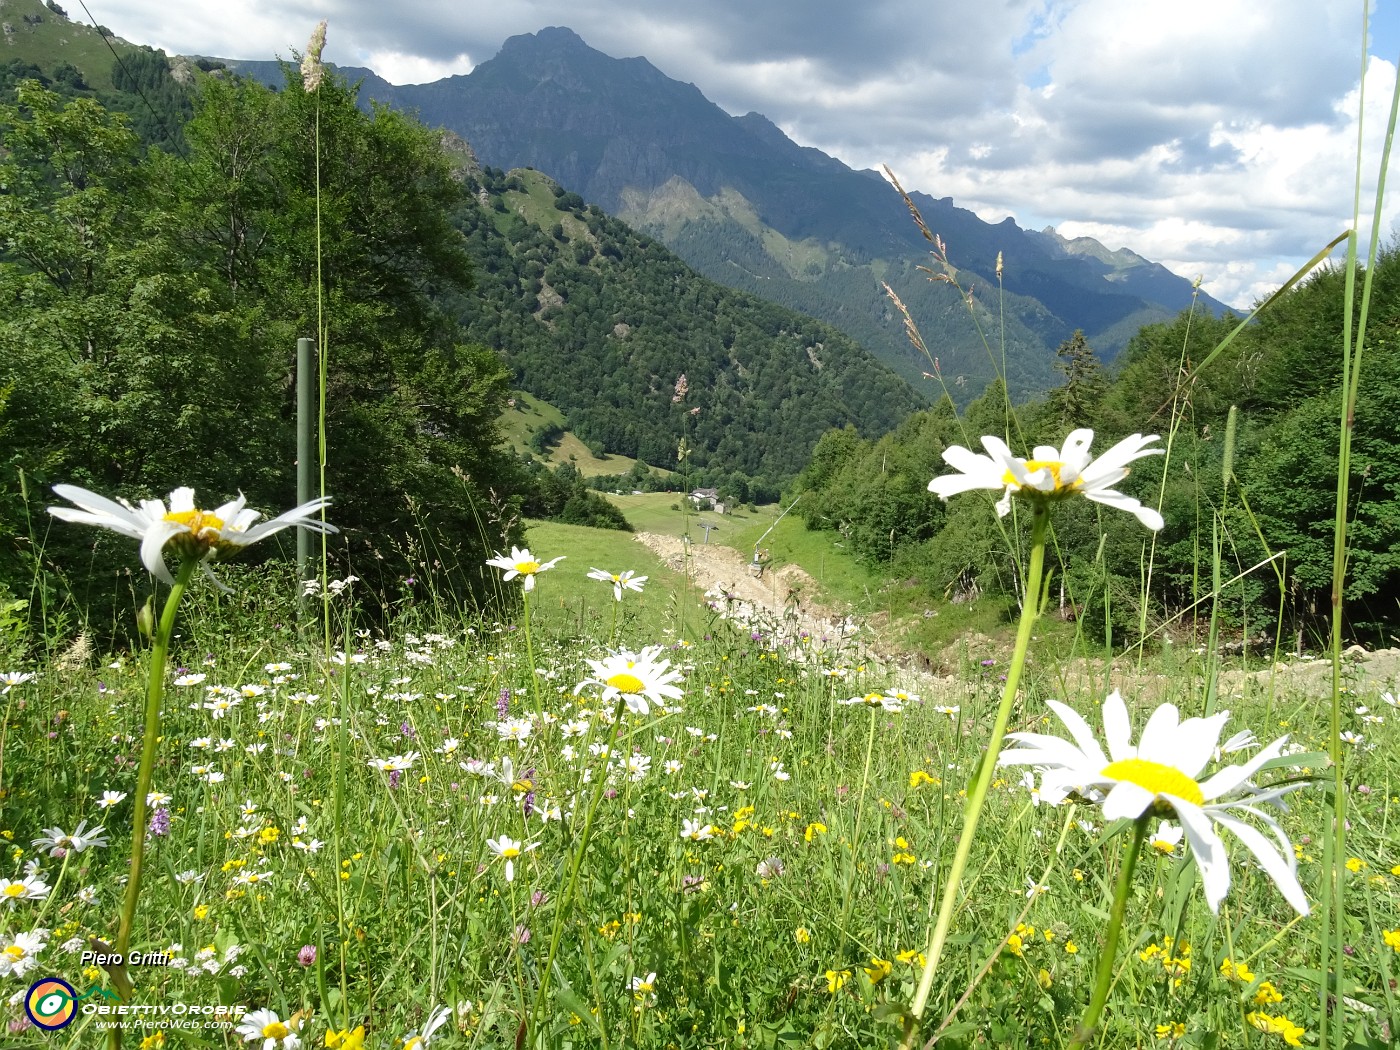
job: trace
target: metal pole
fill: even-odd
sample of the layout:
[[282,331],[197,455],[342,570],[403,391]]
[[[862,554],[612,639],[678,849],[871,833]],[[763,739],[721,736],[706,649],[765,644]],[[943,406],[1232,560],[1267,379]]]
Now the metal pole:
[[[303,337],[297,339],[297,366],[296,370],[297,396],[296,422],[297,440],[297,487],[296,500],[298,507],[312,500],[312,473],[313,463],[312,444],[314,417],[312,409],[313,363],[313,339]],[[305,590],[300,584],[308,579],[311,537],[308,529],[295,529],[297,537],[297,573],[299,584],[298,611],[305,612]]]

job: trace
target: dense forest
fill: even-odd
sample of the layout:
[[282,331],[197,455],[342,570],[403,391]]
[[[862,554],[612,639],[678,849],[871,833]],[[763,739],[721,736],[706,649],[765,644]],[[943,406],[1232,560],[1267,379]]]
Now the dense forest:
[[[463,595],[480,588],[482,557],[517,536],[522,476],[516,463],[498,449],[496,422],[511,376],[495,351],[469,341],[440,301],[470,289],[472,268],[464,239],[450,219],[465,190],[434,135],[401,114],[360,112],[351,89],[329,80],[311,95],[291,76],[283,92],[212,77],[204,79],[178,152],[145,145],[124,119],[80,93],[66,98],[32,80],[22,80],[0,112],[5,151],[0,163],[0,528],[0,583],[27,594],[32,581],[66,580],[98,621],[131,552],[88,531],[54,527],[42,512],[49,485],[62,481],[135,500],[188,484],[219,502],[241,490],[256,508],[285,508],[294,502],[293,364],[297,337],[317,334],[319,269],[326,322],[327,487],[342,534],[334,545],[335,567],[377,582],[406,575],[430,535],[438,567]],[[328,236],[317,243],[317,208]]]
[[[655,466],[674,468],[682,435],[691,451],[688,466],[695,483],[717,483],[737,474],[770,496],[801,469],[823,430],[850,424],[871,435],[886,432],[921,402],[905,382],[834,328],[698,276],[664,246],[566,192],[538,172],[484,169],[467,181],[478,206],[466,205],[457,214],[478,272],[475,293],[459,300],[458,311],[471,338],[503,350],[520,387],[560,408],[576,436],[595,450],[640,459]],[[686,374],[690,393],[676,401],[675,383]]]
[[[1144,327],[1107,372],[1078,332],[1058,350],[1063,383],[1043,398],[1010,410],[1002,388],[996,384],[958,416],[949,400],[908,418],[893,433],[871,441],[844,429],[824,434],[796,488],[817,495],[799,505],[810,528],[836,530],[862,559],[923,583],[933,593],[962,599],[976,594],[1014,596],[1015,580],[1006,569],[1017,561],[1021,539],[1011,518],[1001,530],[986,528],[987,508],[974,498],[941,502],[927,491],[928,479],[948,471],[940,454],[949,443],[979,447],[980,434],[1006,435],[1014,450],[1059,443],[1076,426],[1094,427],[1096,453],[1132,432],[1161,433],[1172,454],[1139,460],[1123,489],[1155,506],[1160,498],[1166,525],[1145,554],[1142,532],[1124,527],[1118,515],[1082,500],[1062,504],[1055,516],[1056,548],[1067,611],[1096,623],[1136,628],[1144,611],[1149,625],[1190,606],[1211,590],[1212,535],[1219,535],[1227,578],[1248,573],[1227,591],[1226,612],[1232,625],[1271,635],[1280,616],[1292,638],[1314,639],[1329,609],[1338,447],[1344,272],[1326,268],[1270,305],[1218,357],[1199,368],[1240,319],[1185,313],[1172,322]],[[1390,642],[1400,607],[1400,418],[1400,249],[1392,246],[1377,262],[1352,456],[1347,608],[1353,635]],[[1227,423],[1233,405],[1237,418],[1231,474],[1225,477]],[[1152,567],[1148,611],[1140,607],[1149,557]]]

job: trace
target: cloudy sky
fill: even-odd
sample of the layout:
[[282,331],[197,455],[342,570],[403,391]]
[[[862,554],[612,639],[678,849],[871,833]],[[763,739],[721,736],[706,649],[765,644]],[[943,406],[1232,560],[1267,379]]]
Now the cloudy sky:
[[[176,52],[239,58],[287,57],[321,17],[330,21],[327,61],[370,67],[394,83],[420,83],[467,71],[493,56],[507,37],[553,25],[569,25],[594,47],[616,57],[644,56],[670,77],[693,83],[729,113],[763,112],[793,138],[862,168],[888,163],[906,185],[957,202],[993,222],[1012,215],[1021,226],[1096,237],[1112,248],[1128,247],[1189,277],[1201,274],[1208,292],[1241,307],[1273,289],[1350,222],[1359,122],[1364,129],[1364,185],[1373,188],[1400,48],[1400,0],[1373,0],[1362,114],[1362,0],[909,0],[508,0],[184,0],[86,0],[90,17],[125,38]],[[1400,186],[1393,181],[1382,237],[1400,237]],[[81,4],[70,0],[69,15],[87,20]]]

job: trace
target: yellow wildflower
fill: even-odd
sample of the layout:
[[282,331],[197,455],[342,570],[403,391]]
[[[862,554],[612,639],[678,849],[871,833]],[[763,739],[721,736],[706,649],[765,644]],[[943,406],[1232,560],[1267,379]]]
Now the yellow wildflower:
[[877,984],[891,974],[893,966],[890,961],[871,956],[870,966],[863,967],[865,972],[873,984]]
[[1255,976],[1253,972],[1249,970],[1245,963],[1234,963],[1229,957],[1222,961],[1220,968],[1221,975],[1228,980],[1235,980],[1245,984],[1251,983]]
[[325,1035],[324,1045],[331,1050],[360,1050],[364,1047],[365,1030],[364,1026],[360,1025],[353,1030],[347,1029],[340,1031],[328,1030]]

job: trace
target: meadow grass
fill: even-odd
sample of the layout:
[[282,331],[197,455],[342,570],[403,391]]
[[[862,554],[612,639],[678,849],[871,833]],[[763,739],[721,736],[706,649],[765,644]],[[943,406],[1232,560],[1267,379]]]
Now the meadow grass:
[[[540,557],[570,551],[534,588],[535,668],[528,665],[517,623],[433,619],[424,608],[382,634],[352,633],[349,659],[326,663],[318,642],[286,625],[273,578],[248,569],[235,602],[198,588],[181,609],[154,788],[168,827],[153,836],[132,949],[170,952],[172,966],[130,969],[139,1003],[195,1001],[310,1013],[300,1031],[308,1046],[364,1022],[369,1046],[397,1045],[442,1004],[454,1012],[433,1039],[441,1046],[515,1045],[562,1046],[869,1046],[898,1036],[897,1007],[911,999],[934,897],[954,846],[956,820],[1001,690],[996,666],[895,713],[838,702],[896,682],[880,671],[844,666],[839,651],[808,658],[769,651],[715,619],[684,639],[667,634],[672,591],[638,544],[595,530],[543,524],[529,535]],[[995,779],[929,1015],[940,1021],[970,991],[939,1045],[1062,1046],[1086,997],[1121,841],[1090,806],[1045,806],[1010,772]],[[48,946],[11,991],[42,975],[64,975],[79,991],[109,978],[79,960],[90,936],[110,940],[125,865],[121,829],[130,807],[145,671],[140,653],[79,668],[51,664],[7,691],[3,834],[14,881],[32,860],[49,893],[4,907],[5,940],[35,927],[51,930]],[[1194,864],[1151,849],[1139,868],[1102,1046],[1284,1045],[1244,1020],[1257,1008],[1315,1029],[1319,925],[1295,917],[1266,877],[1244,863],[1218,919],[1203,906]],[[1370,1046],[1397,1020],[1388,932],[1398,923],[1400,778],[1394,709],[1372,691],[1352,698],[1348,724],[1366,739],[1350,752],[1348,996],[1365,1007],[1348,1015]],[[604,656],[611,588],[583,575],[595,557],[612,568],[629,552],[638,571],[658,574],[642,595],[624,595],[623,645],[661,644],[684,677],[684,699],[641,716],[599,701],[586,660]],[[1236,727],[1291,734],[1304,750],[1325,749],[1327,733],[1309,700],[1230,697]],[[1318,891],[1325,792],[1298,792],[1285,821],[1309,895]],[[1028,672],[1014,727],[1043,723],[1043,698],[1060,695],[1053,651]],[[105,826],[110,844],[54,857],[31,840],[86,822]],[[86,1015],[42,1045],[91,1046],[100,1041],[97,1015]],[[567,876],[591,804],[597,813],[572,897]],[[519,841],[512,881],[486,841]],[[336,791],[342,791],[341,856],[332,847]],[[1247,982],[1220,975],[1226,957],[1255,975]],[[1155,1026],[1180,1024],[1187,1034],[1158,1040]],[[544,718],[533,716],[532,680],[543,693]],[[103,809],[104,791],[129,796]],[[1066,698],[1092,718],[1083,695]],[[1177,693],[1189,708],[1188,674]]]
[[621,509],[628,521],[637,531],[677,537],[690,535],[692,542],[703,543],[706,535],[701,523],[708,522],[715,526],[710,541],[734,547],[735,534],[746,534],[755,522],[761,521],[767,512],[766,507],[751,511],[742,505],[730,508],[728,512],[722,515],[709,510],[699,510],[679,492],[635,493],[607,494],[608,498]]
[[[566,421],[558,408],[525,392],[517,391],[498,419],[498,424],[503,440],[518,454],[535,455],[529,443],[534,433],[548,426],[566,427]],[[616,454],[597,456],[570,431],[565,428],[557,443],[549,451],[546,461],[555,466],[570,464],[585,478],[603,475],[619,475],[629,473],[637,463],[636,459]],[[671,472],[662,470],[663,475]]]

